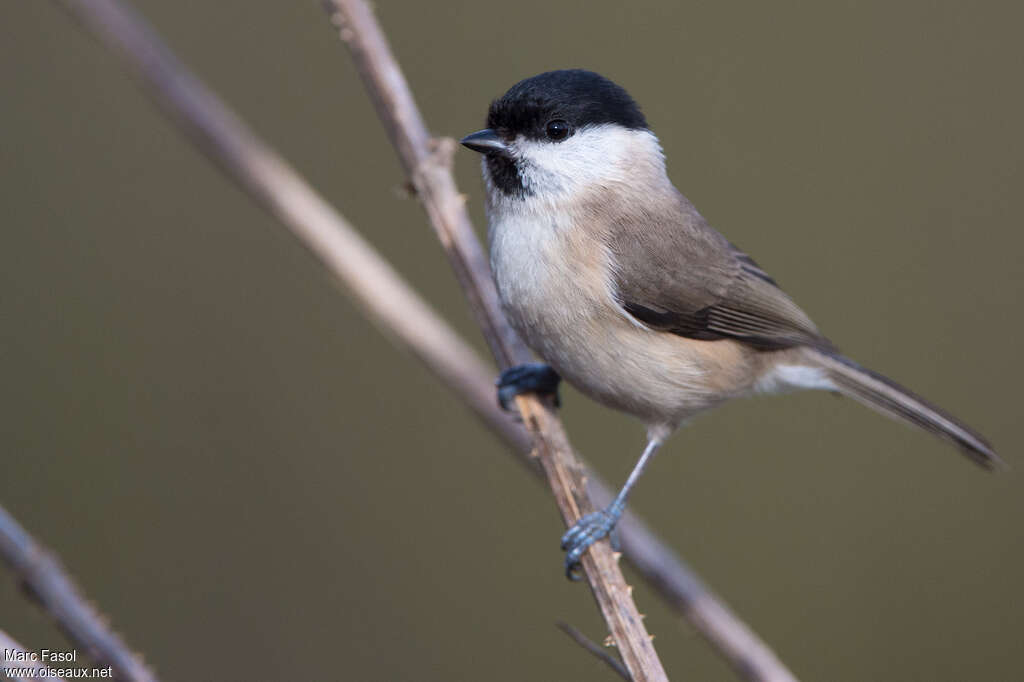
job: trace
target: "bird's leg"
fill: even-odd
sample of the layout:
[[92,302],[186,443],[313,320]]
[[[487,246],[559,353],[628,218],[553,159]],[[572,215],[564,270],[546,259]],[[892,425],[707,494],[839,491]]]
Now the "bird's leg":
[[559,406],[558,386],[561,380],[557,372],[548,365],[541,363],[526,363],[515,366],[503,371],[496,382],[499,406],[510,412],[514,409],[514,400],[515,396],[526,393],[535,393],[543,395],[554,395],[555,405]]
[[566,577],[572,580],[578,580],[576,570],[579,566],[581,557],[591,545],[609,534],[623,514],[629,493],[662,443],[664,438],[660,436],[651,436],[642,455],[615,499],[603,510],[588,514],[577,521],[561,538],[561,548],[567,551],[565,562]]

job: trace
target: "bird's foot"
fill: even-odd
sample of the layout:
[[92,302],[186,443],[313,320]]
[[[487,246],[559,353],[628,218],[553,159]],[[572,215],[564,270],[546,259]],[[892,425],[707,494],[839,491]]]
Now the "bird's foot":
[[555,406],[560,406],[558,387],[561,377],[548,365],[540,363],[527,363],[512,367],[502,372],[496,382],[498,401],[500,406],[507,411],[514,411],[514,396],[526,393],[535,393],[543,395],[554,395]]
[[561,548],[567,551],[565,562],[566,577],[572,580],[579,580],[577,573],[582,556],[592,544],[609,535],[622,515],[622,509],[613,505],[606,509],[585,515],[574,524],[561,538]]

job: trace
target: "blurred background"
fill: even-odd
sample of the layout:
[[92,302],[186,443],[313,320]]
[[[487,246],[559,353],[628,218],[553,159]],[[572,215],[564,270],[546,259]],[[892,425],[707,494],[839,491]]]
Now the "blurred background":
[[[586,588],[563,580],[554,502],[438,382],[364,320],[308,253],[198,154],[161,118],[118,63],[49,2],[21,0],[0,7],[2,114],[0,269],[0,502],[61,556],[87,592],[165,679],[612,679],[608,671],[554,629],[564,619],[600,642],[605,633]],[[804,680],[1003,680],[1019,678],[1024,631],[1020,413],[1024,147],[1020,2],[516,2],[379,2],[376,9],[435,133],[457,137],[481,127],[488,103],[517,80],[547,69],[581,66],[602,72],[631,90],[665,146],[673,179],[712,223],[761,262],[847,353],[935,400],[988,435],[1015,469],[987,476],[938,440],[821,393],[734,403],[696,422],[672,440],[631,502]],[[466,336],[483,349],[446,262],[415,201],[401,197],[403,176],[341,43],[316,1],[135,2],[185,61],[345,214]],[[606,479],[621,484],[643,445],[642,427],[566,389],[563,414],[575,443]],[[639,584],[636,597],[673,679],[735,680],[718,656]],[[58,648],[64,639],[3,568],[0,572],[0,626],[35,649]],[[482,196],[476,155],[460,150],[457,175],[482,233]]]

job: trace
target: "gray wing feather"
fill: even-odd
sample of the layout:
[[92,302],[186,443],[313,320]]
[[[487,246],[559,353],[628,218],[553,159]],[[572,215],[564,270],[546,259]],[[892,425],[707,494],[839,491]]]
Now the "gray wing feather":
[[651,328],[691,338],[706,340],[732,338],[764,350],[802,345],[831,350],[832,344],[822,336],[810,319],[749,256],[741,251],[710,226],[684,196],[677,194],[675,203],[657,211],[645,210],[642,214],[620,217],[608,233],[608,246],[616,264],[614,283],[619,304],[631,315]]

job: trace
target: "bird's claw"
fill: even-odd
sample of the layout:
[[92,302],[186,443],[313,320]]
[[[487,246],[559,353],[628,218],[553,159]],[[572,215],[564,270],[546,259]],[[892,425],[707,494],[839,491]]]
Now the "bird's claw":
[[609,509],[590,513],[579,519],[561,538],[561,548],[567,551],[565,566],[566,578],[575,581],[580,579],[577,573],[583,555],[591,545],[609,535],[622,513]]
[[496,382],[499,405],[506,411],[514,411],[514,400],[517,395],[528,393],[535,393],[543,395],[554,395],[555,407],[560,406],[558,387],[561,378],[557,372],[548,365],[540,363],[527,363],[512,367],[502,372]]

